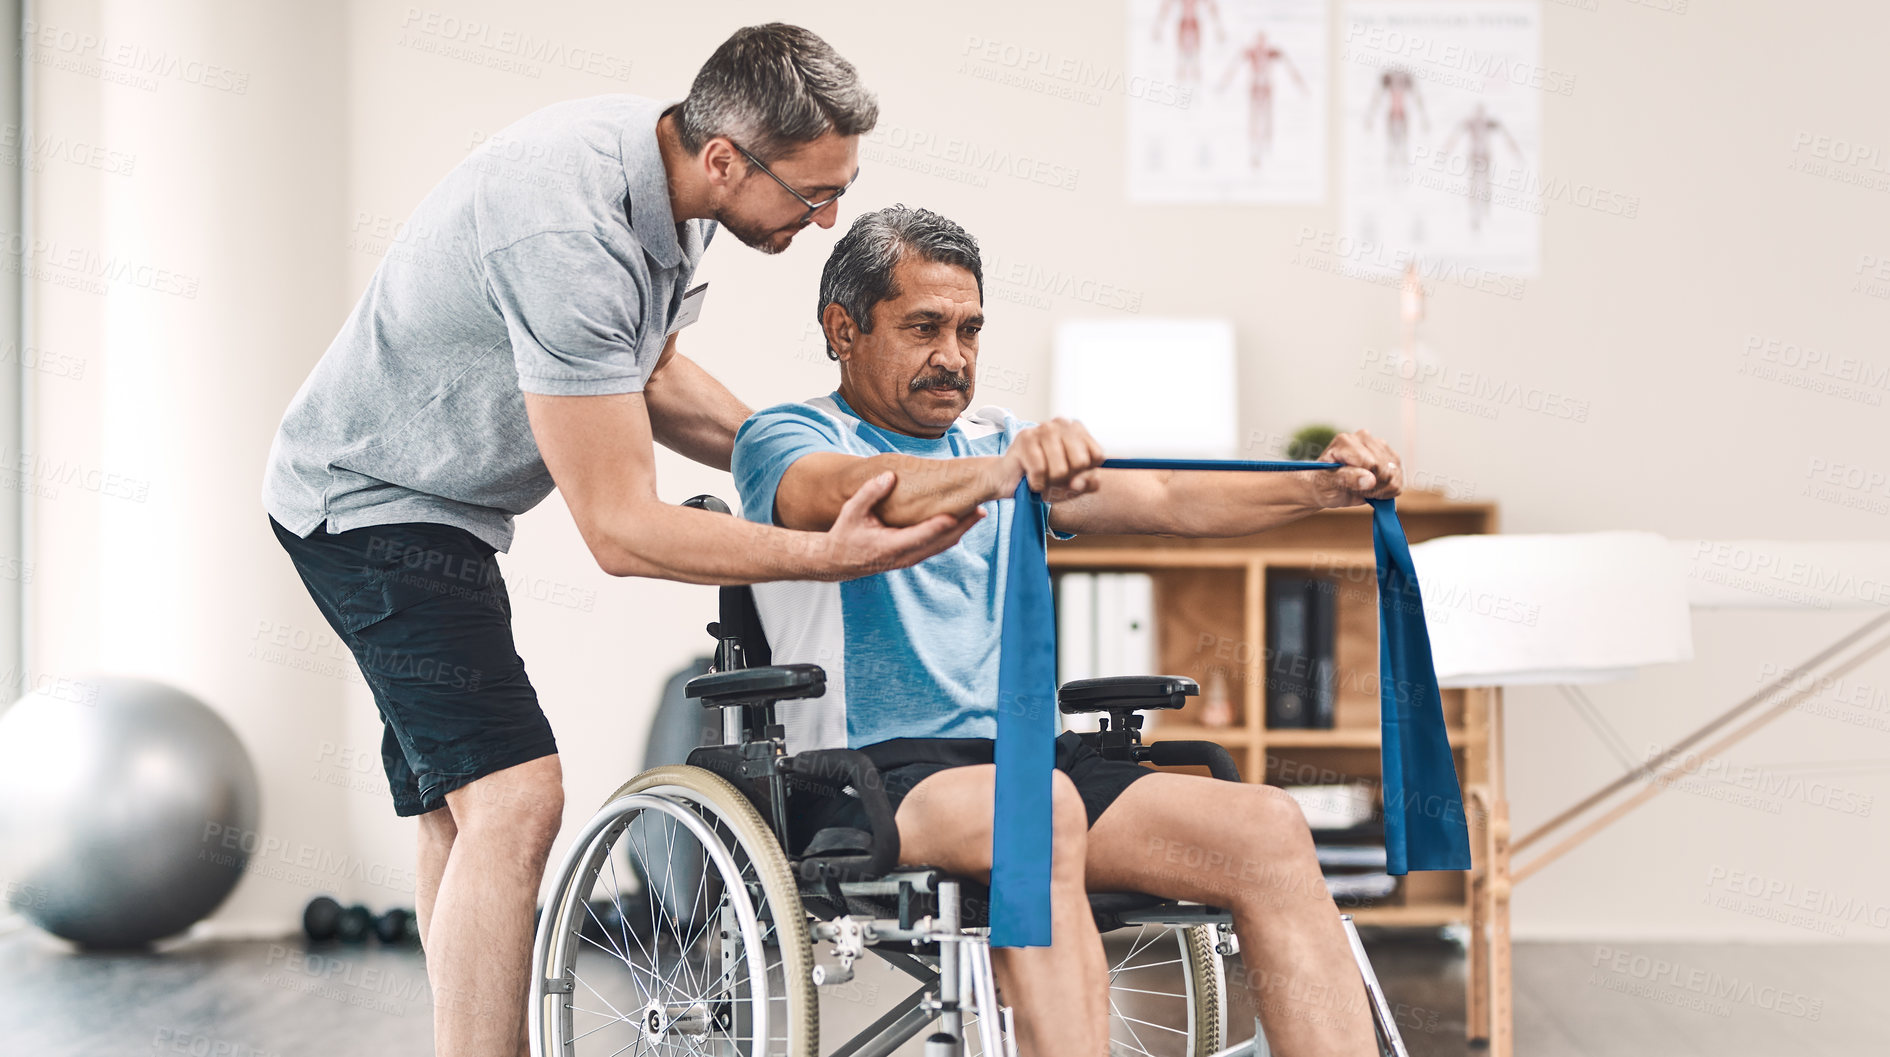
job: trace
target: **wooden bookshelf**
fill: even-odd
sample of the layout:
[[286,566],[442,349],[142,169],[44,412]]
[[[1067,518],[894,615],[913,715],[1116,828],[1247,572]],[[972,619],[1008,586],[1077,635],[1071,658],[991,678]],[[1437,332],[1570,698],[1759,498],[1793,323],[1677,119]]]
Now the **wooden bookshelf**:
[[[1147,738],[1212,740],[1229,748],[1247,781],[1320,785],[1361,779],[1377,785],[1380,760],[1376,575],[1369,506],[1325,511],[1262,534],[1234,539],[1196,540],[1130,536],[1092,536],[1054,542],[1048,553],[1053,573],[1131,571],[1148,573],[1153,579],[1157,673],[1187,676],[1202,684],[1204,694],[1179,711],[1149,714]],[[1335,726],[1331,729],[1269,729],[1265,721],[1266,584],[1269,570],[1309,571],[1332,584],[1337,597]],[[1472,888],[1467,872],[1407,874],[1391,897],[1347,910],[1362,924],[1423,929],[1473,922]],[[1490,780],[1489,692],[1453,687],[1440,694],[1462,785],[1467,787]],[[1406,493],[1398,501],[1399,518],[1411,543],[1448,535],[1497,532],[1495,504],[1455,502],[1433,493]],[[1207,726],[1201,721],[1204,698],[1215,673],[1229,688],[1237,717],[1231,726]],[[1479,953],[1473,949],[1471,979],[1477,979]]]

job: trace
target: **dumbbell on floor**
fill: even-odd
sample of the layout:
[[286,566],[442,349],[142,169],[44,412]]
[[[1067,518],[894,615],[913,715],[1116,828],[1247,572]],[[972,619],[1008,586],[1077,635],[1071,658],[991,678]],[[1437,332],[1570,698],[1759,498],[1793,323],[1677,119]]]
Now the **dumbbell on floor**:
[[388,945],[396,945],[405,944],[418,939],[415,915],[407,909],[396,907],[385,911],[374,920],[374,932],[381,942]]
[[362,905],[344,907],[331,897],[323,895],[313,898],[306,907],[303,916],[304,932],[310,941],[320,943],[337,940],[343,943],[354,944],[364,942],[371,933],[387,944],[401,944],[417,938],[412,911],[404,908],[393,908],[377,916]]

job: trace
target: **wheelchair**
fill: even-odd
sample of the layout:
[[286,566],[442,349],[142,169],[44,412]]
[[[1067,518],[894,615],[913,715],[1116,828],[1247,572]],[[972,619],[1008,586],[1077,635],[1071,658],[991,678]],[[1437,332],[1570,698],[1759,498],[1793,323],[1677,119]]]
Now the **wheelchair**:
[[[924,1057],[1016,1057],[1008,1009],[999,1005],[985,933],[986,887],[930,868],[898,867],[899,843],[893,812],[872,762],[859,751],[831,747],[788,755],[775,704],[824,694],[825,671],[812,664],[773,665],[750,588],[724,587],[721,591],[713,670],[687,682],[686,695],[721,713],[722,744],[696,748],[685,765],[653,767],[621,786],[579,832],[557,867],[534,940],[528,1030],[535,1057],[632,1054],[665,1057],[886,1057],[924,1033]],[[1222,959],[1239,951],[1229,912],[1137,893],[1091,893],[1090,902],[1109,962],[1110,1052],[1155,1057],[1266,1057],[1264,1036],[1224,1049],[1226,979]],[[1217,779],[1241,781],[1233,758],[1213,741],[1141,741],[1142,710],[1181,708],[1198,687],[1186,677],[1138,676],[1072,681],[1058,689],[1063,714],[1101,713],[1099,729],[1080,735],[1105,756],[1164,766],[1203,766]],[[847,1042],[822,1050],[819,993],[844,994],[858,962],[869,955],[914,980],[913,990]],[[829,828],[791,842],[796,795],[814,790],[843,790],[860,798],[870,829]],[[1406,1057],[1394,1020],[1349,916],[1343,917],[1384,1055]],[[728,513],[714,496],[698,496],[687,504]]]

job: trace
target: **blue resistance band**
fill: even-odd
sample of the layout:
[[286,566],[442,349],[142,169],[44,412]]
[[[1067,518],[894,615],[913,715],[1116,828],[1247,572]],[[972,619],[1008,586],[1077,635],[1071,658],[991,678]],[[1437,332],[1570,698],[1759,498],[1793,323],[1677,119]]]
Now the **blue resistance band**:
[[[1055,709],[1055,620],[1045,546],[1047,507],[1020,481],[1008,557],[1002,618],[990,922],[993,947],[1049,946],[1051,941],[1051,773],[1054,767]],[[1379,597],[1382,796],[1388,873],[1470,869],[1471,859],[1462,795],[1444,721],[1416,573],[1393,499],[1370,499]],[[1337,469],[1345,464],[1331,462],[1113,459],[1102,462],[1103,468],[1274,472]]]

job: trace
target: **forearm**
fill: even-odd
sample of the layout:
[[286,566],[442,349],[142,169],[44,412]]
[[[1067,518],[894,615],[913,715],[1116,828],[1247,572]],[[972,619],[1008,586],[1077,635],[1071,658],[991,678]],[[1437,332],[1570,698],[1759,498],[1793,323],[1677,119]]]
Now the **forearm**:
[[778,523],[792,528],[819,531],[830,526],[844,503],[864,482],[890,469],[897,477],[892,492],[873,510],[885,524],[894,527],[910,526],[942,513],[960,518],[984,502],[996,497],[1003,479],[1000,457],[925,458],[894,453],[865,457],[822,453],[803,457],[784,474],[775,500]]
[[723,470],[729,469],[736,432],[752,411],[693,360],[673,352],[673,344],[652,374],[644,390],[654,440],[695,461]]
[[1159,532],[1184,537],[1214,538],[1250,535],[1295,521],[1322,509],[1312,484],[1312,471],[1288,472],[1198,471],[1160,471],[1167,476],[1162,483],[1163,499],[1154,505],[1167,526]]
[[1310,472],[1253,472],[1104,469],[1096,491],[1052,506],[1051,525],[1055,529],[1083,534],[1141,534],[1207,538],[1240,536],[1259,532],[1296,520],[1322,508]]
[[585,539],[601,568],[615,576],[635,576],[714,585],[748,584],[774,580],[828,580],[839,566],[830,541],[823,533],[798,531],[758,524],[739,517],[673,505],[649,498],[621,503],[592,520]]

